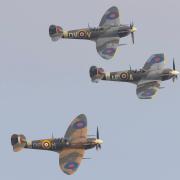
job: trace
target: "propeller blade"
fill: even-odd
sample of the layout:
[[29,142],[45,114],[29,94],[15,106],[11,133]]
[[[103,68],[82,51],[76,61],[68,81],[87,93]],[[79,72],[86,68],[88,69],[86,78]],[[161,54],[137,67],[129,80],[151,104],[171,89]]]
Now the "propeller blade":
[[97,139],[99,139],[99,131],[97,126]]
[[130,25],[131,30],[134,26],[133,20],[130,24]]
[[134,34],[134,32],[131,32],[131,34],[133,45],[135,43]]
[[[176,71],[175,59],[173,57],[173,71]],[[178,75],[176,74],[172,79],[174,83],[177,78],[178,80]]]
[[173,68],[174,72],[176,69],[175,64],[175,60],[173,58]]
[[130,24],[131,34],[131,36],[133,44],[135,43],[134,30],[135,26],[134,28],[134,23],[132,21]]
[[102,149],[101,148],[101,144],[97,144],[96,146],[96,150]]
[[101,148],[101,143],[104,141],[100,140],[100,139],[98,125],[97,127],[96,140],[96,150],[102,149]]
[[175,81],[175,77],[172,78],[173,84]]

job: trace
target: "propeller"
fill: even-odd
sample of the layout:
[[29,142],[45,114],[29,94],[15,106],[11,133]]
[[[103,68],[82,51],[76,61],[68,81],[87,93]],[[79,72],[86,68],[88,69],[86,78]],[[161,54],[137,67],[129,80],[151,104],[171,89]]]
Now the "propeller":
[[131,36],[133,44],[135,43],[135,40],[134,33],[136,30],[136,29],[133,22],[131,23],[130,24]]
[[[96,150],[101,149],[101,145],[102,144],[98,143],[96,145]],[[99,137],[99,131],[97,126],[97,131],[96,136],[97,140],[101,139]]]
[[[175,59],[173,57],[173,71],[176,72],[176,70]],[[173,81],[174,83],[177,78],[178,80],[178,75],[176,74],[175,74],[172,79]]]
[[175,61],[173,57],[173,68],[174,72],[176,69],[175,65]]

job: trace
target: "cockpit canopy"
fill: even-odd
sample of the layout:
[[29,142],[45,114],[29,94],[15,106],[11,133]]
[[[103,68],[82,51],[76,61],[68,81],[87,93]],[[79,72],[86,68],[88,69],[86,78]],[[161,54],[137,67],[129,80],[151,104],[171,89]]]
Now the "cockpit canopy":
[[69,145],[70,144],[69,140],[68,140],[64,138],[59,138],[61,139],[57,139],[57,140],[60,144]]
[[143,69],[137,70],[138,69],[134,70],[129,70],[132,71],[134,73],[143,73],[147,72]]

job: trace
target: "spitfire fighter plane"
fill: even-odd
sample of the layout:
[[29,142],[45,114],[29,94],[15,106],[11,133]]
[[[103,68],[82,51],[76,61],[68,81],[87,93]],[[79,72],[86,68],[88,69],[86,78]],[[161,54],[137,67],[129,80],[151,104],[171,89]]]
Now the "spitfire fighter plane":
[[33,149],[44,150],[53,151],[59,153],[59,165],[63,172],[69,175],[73,174],[78,168],[80,164],[82,159],[86,159],[82,157],[84,157],[85,150],[90,149],[96,147],[96,150],[101,149],[101,145],[103,142],[99,137],[99,132],[97,127],[97,133],[96,138],[90,137],[92,138],[88,138],[87,133],[87,120],[85,115],[81,114],[73,120],[66,132],[64,138],[60,138],[54,139],[56,138],[37,140],[31,141],[27,141],[24,135],[19,135],[15,134],[11,136],[11,143],[15,152],[17,152],[23,149],[24,148],[29,149]]
[[162,81],[168,80],[172,78],[173,82],[178,78],[179,71],[176,71],[174,59],[173,62],[173,69],[168,68],[164,68],[165,64],[165,59],[164,54],[153,54],[147,61],[142,69],[138,70],[130,70],[115,72],[106,72],[101,68],[97,68],[96,66],[92,66],[90,69],[90,76],[92,81],[94,82],[98,82],[98,80],[117,81],[128,82],[137,85],[137,87],[136,91],[138,98],[143,99],[152,99],[152,98],[156,93],[158,89],[161,89],[160,84],[161,80]]
[[63,30],[62,27],[54,25],[50,25],[49,30],[49,34],[52,40],[52,41],[56,41],[61,38],[70,39],[80,39],[91,40],[95,42],[96,42],[96,47],[97,51],[102,58],[107,59],[111,59],[114,55],[118,46],[125,45],[123,44],[119,44],[120,38],[127,36],[131,33],[133,44],[134,42],[134,33],[137,29],[136,28],[132,23],[129,25],[124,25],[120,24],[119,12],[117,7],[112,7],[107,10],[102,18],[100,23],[98,27],[94,28],[89,27],[81,29],[66,31]]

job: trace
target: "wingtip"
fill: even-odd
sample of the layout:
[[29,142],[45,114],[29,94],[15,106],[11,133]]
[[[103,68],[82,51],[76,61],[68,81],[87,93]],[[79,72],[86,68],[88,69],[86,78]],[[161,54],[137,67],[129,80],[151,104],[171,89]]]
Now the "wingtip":
[[77,117],[77,118],[82,119],[86,119],[87,121],[87,118],[85,114],[79,114]]

